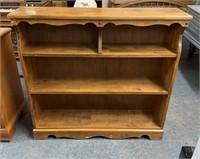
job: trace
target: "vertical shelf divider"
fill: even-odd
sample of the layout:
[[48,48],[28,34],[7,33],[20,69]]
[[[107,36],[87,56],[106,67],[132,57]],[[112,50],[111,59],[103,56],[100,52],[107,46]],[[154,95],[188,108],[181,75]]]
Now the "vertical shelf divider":
[[103,29],[104,28],[100,27],[98,29],[98,53],[101,54],[102,52],[102,39]]

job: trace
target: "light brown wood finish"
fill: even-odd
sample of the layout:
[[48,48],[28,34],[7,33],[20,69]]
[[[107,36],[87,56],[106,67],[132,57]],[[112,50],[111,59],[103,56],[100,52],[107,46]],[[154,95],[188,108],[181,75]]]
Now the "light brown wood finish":
[[146,137],[146,134],[148,134],[149,138],[153,140],[157,140],[162,139],[163,134],[163,130],[155,129],[118,129],[120,128],[114,129],[74,129],[70,128],[72,129],[33,129],[34,138],[36,139],[43,140],[48,138],[49,134],[51,134],[51,136],[58,137],[64,137],[78,139],[86,139],[94,137],[104,137],[112,139],[122,139],[136,137],[140,138],[141,137]]
[[108,57],[116,58],[121,57],[128,58],[126,57],[139,58],[156,58],[154,57],[163,58],[175,58],[176,56],[177,55],[165,46],[164,45],[144,44],[133,44],[135,45],[127,44],[104,44],[102,49],[104,50],[100,51],[97,51],[101,53],[101,55],[95,53],[97,52],[96,48],[92,45],[75,44],[57,43],[42,43],[36,42],[38,43],[32,43],[27,46],[23,51],[23,55],[29,57],[76,57],[74,56],[81,57],[91,57],[100,58],[104,57],[104,58]]
[[51,8],[47,7],[44,8],[40,7],[21,7],[14,12],[9,14],[8,17],[12,19],[16,18],[19,19],[51,19],[58,19],[85,20],[188,20],[192,19],[190,15],[180,10],[175,8],[149,9],[134,9],[126,8],[128,9],[120,8],[122,9],[108,8],[110,9],[104,8],[65,8],[55,7]]
[[156,106],[162,104],[159,102],[157,102],[163,100],[161,99],[168,96],[164,95],[147,95],[117,94],[100,94],[102,95],[96,94],[32,94],[31,97],[33,100],[35,104],[34,105],[36,108],[40,110],[39,114],[43,112],[43,110],[50,109],[55,109],[53,110],[60,109],[110,109],[124,109],[129,110],[127,109],[138,110],[142,110],[150,112],[153,112],[154,108],[156,108]]
[[49,80],[45,81],[45,80],[34,83],[30,89],[30,94],[150,94],[167,95],[168,93],[164,88],[160,81],[148,79],[149,78],[140,78],[130,79],[126,78],[122,79],[118,78],[101,79],[97,78],[98,79],[92,79],[88,78],[78,79],[74,78],[76,79],[56,80]]
[[[24,63],[29,76],[28,77],[29,88],[31,88],[32,84],[39,81],[44,82],[50,80],[63,80],[71,78],[76,79],[100,79],[125,78],[129,79],[133,78],[145,78],[156,79],[159,81],[161,74],[161,66],[163,59],[164,61],[167,59],[153,58],[148,59],[146,58],[105,58],[93,58],[71,57],[65,58],[59,57],[53,58],[55,57],[24,57]],[[169,60],[175,60],[173,58]],[[143,65],[144,62],[147,65]]]
[[14,126],[15,123],[24,109],[25,105],[25,100],[23,96],[22,90],[16,63],[13,51],[11,40],[11,32],[10,34],[11,29],[7,28],[0,28],[1,43],[0,64],[1,73],[0,82],[0,113],[1,124],[0,133],[0,140],[3,141],[10,141],[12,138],[15,131]]
[[[59,8],[54,7],[50,12],[48,8],[21,8],[9,15],[13,22],[17,26],[20,36],[20,58],[22,63],[31,106],[31,112],[34,124],[34,135],[35,139],[45,139],[50,135],[55,135],[56,137],[87,138],[95,136],[104,136],[110,138],[117,138],[140,137],[147,134],[151,139],[158,139],[162,138],[164,124],[174,80],[180,56],[180,42],[183,29],[187,26],[191,16],[177,9],[91,9]],[[55,12],[59,14],[51,14]]]
[[[167,42],[171,47],[172,50],[177,53],[177,57],[175,62],[173,63],[172,61],[166,60],[167,61],[163,62],[162,69],[163,72],[166,72],[166,74],[164,74],[163,73],[162,78],[166,86],[168,87],[167,90],[169,90],[169,94],[168,98],[165,98],[162,104],[164,105],[160,107],[161,108],[156,110],[158,110],[157,114],[158,114],[161,126],[164,127],[164,122],[166,117],[167,111],[167,107],[165,107],[165,105],[169,105],[170,98],[172,91],[176,75],[177,70],[181,55],[182,47],[182,35],[184,30],[185,29],[177,25],[174,25],[168,36],[168,38],[166,38]],[[168,72],[167,70],[168,68]]]
[[54,129],[61,128],[66,129],[75,128],[79,129],[83,128],[88,129],[88,128],[97,129],[115,128],[128,129],[142,128],[147,129],[160,129],[160,127],[155,124],[151,115],[150,112],[141,111],[139,110],[117,109],[45,109],[38,119],[37,127],[40,128],[56,128]]
[[154,118],[152,110],[153,106],[155,108],[162,96],[153,95],[142,95],[144,96],[136,95],[92,95],[94,94],[89,95],[83,94],[85,95],[53,95],[38,95],[31,95],[35,103],[35,106],[40,108],[40,112],[38,112],[38,117],[36,123],[37,129],[38,130],[34,129],[34,137],[37,139],[45,139],[50,135],[48,134],[54,135],[57,137],[68,137],[80,139],[88,138],[96,136],[102,136],[115,139],[125,138],[132,137],[140,137],[147,134],[153,139],[159,139],[157,134],[162,134],[163,130],[159,126],[156,118]]

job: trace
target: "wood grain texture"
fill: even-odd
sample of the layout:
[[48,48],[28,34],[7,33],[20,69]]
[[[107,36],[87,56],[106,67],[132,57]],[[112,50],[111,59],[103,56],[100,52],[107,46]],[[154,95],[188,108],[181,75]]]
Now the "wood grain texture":
[[159,128],[154,121],[153,117],[151,116],[151,112],[143,111],[139,110],[113,109],[58,109],[45,109],[40,116],[37,121],[37,127],[40,128],[66,128],[70,129],[71,128],[75,128],[80,129],[84,127],[86,129],[90,128],[95,129],[101,129],[99,128],[106,129],[118,128],[125,129],[145,128],[147,129],[151,128],[155,129],[159,129]]
[[114,109],[137,110],[141,110],[154,113],[153,112],[161,103],[163,99],[163,97],[167,97],[167,95],[147,95],[117,94],[100,94],[102,95],[96,94],[33,94],[32,93],[31,98],[34,102],[34,108],[35,108],[41,111],[35,114],[38,114],[38,118],[43,111],[43,110],[48,109],[52,109],[56,110],[55,107],[59,110],[60,109],[86,109],[84,110],[91,109]]
[[[69,78],[77,79],[90,78],[108,79],[111,78],[122,78],[126,79],[135,78],[153,78],[159,80],[161,74],[165,72],[161,72],[161,67],[162,61],[167,59],[153,58],[122,58],[95,58],[69,57],[65,58],[59,57],[53,58],[55,57],[23,57],[24,62],[26,69],[28,73],[29,85],[29,89],[34,82],[34,81],[51,80],[61,80]],[[169,60],[173,60],[173,58]]]
[[160,122],[162,127],[164,127],[164,123],[167,113],[168,106],[170,101],[170,99],[174,84],[176,76],[176,72],[177,72],[180,59],[182,50],[182,35],[184,30],[185,29],[177,25],[174,25],[173,28],[170,33],[168,38],[166,38],[172,49],[173,50],[177,53],[177,57],[175,62],[172,63],[171,61],[167,60],[164,63],[163,61],[162,70],[164,72],[166,72],[166,74],[164,74],[163,73],[162,78],[168,88],[169,92],[168,98],[164,99],[164,102],[163,102],[161,107],[158,110],[158,114]]
[[148,26],[158,24],[167,25],[169,26],[174,23],[177,23],[184,27],[188,26],[188,20],[192,20],[192,16],[176,8],[172,8],[158,9],[160,8],[153,9],[149,8],[141,9],[142,8],[135,9],[127,8],[129,9],[119,8],[72,8],[56,7],[51,8],[45,7],[46,8],[38,7],[33,7],[29,8],[27,7],[23,7],[9,14],[8,17],[11,18],[12,25],[18,25],[21,21],[26,22],[30,24],[45,24],[57,26],[60,26],[72,24],[78,24],[85,25],[88,23],[92,23],[98,27],[102,27],[109,23],[112,23],[116,25],[120,25],[125,24],[139,26]]
[[11,39],[10,28],[0,28],[1,44],[1,51],[0,66],[1,72],[0,70],[1,75],[0,82],[0,117],[1,121],[0,138],[1,141],[10,141],[15,131],[14,126],[15,123],[24,109],[25,105],[25,99],[24,99],[18,72],[16,63],[12,46]]
[[139,58],[167,58],[167,57],[171,58],[175,58],[176,54],[174,53],[167,47],[163,45],[147,44],[136,44],[132,45],[128,44],[104,44],[103,47],[102,51],[100,50],[98,51],[102,54],[101,55],[97,54],[97,51],[95,47],[91,45],[77,44],[53,43],[55,44],[49,43],[32,43],[26,47],[22,52],[23,56],[36,57],[89,57],[102,58],[110,57],[115,58],[121,57],[128,58],[126,57]]
[[17,18],[18,19],[63,19],[82,20],[80,19],[87,20],[156,20],[190,20],[191,16],[188,14],[178,9],[174,8],[165,8],[159,9],[161,8],[154,9],[148,8],[144,9],[138,8],[133,9],[129,8],[123,9],[125,8],[118,8],[120,9],[114,8],[73,8],[51,7],[53,8],[45,7],[46,8],[40,7],[21,7],[14,12],[13,12],[8,15],[8,18],[13,19]]
[[54,80],[44,80],[33,83],[32,87],[30,89],[30,94],[150,94],[167,95],[168,93],[164,88],[164,87],[161,81],[148,79],[148,78],[135,78],[130,79],[126,78],[116,78],[112,79],[112,78],[107,79],[93,78],[82,78],[84,79],[78,78],[80,79],[76,79]]

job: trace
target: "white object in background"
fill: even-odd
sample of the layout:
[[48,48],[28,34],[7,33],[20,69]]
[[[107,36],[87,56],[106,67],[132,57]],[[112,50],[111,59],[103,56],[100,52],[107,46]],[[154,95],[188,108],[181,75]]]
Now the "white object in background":
[[193,154],[192,159],[200,159],[200,138],[199,138],[196,146]]
[[76,0],[74,6],[76,8],[97,8],[97,4],[96,4],[95,0]]

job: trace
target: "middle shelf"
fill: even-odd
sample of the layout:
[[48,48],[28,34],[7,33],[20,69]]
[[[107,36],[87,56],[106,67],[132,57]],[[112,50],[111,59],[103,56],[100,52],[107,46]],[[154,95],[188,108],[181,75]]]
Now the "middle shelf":
[[47,79],[49,80],[40,80],[33,83],[30,88],[30,94],[142,94],[163,95],[167,95],[168,93],[163,84],[160,80],[147,78],[143,77],[144,78],[108,78],[110,79],[102,78],[91,78],[75,79],[53,80]]
[[104,44],[102,47],[102,53],[98,53],[97,47],[92,44],[85,44],[61,43],[35,42],[29,44],[22,50],[22,54],[23,56],[38,57],[77,57],[110,57],[114,58],[121,57],[130,58],[128,57],[137,58],[139,57],[144,58],[176,58],[176,54],[170,50],[168,46],[163,44]]

